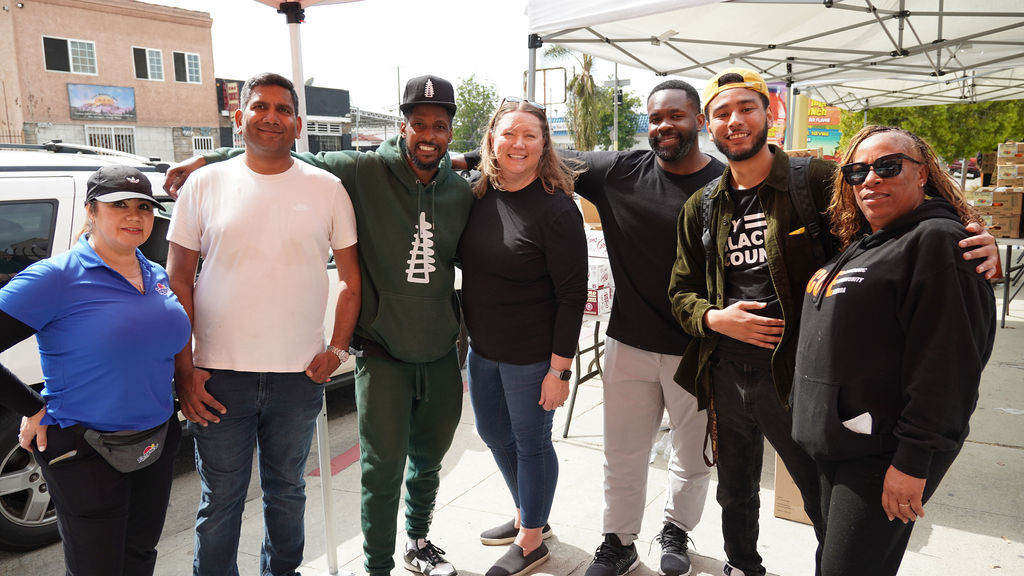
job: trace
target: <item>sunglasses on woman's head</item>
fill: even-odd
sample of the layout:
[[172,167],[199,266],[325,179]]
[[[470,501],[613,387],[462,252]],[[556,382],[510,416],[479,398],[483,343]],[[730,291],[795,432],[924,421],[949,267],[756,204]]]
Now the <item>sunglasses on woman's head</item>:
[[539,109],[541,112],[546,114],[546,109],[545,105],[526,99],[512,96],[511,96],[504,98],[499,106],[499,108],[503,106],[507,103],[512,103],[516,104],[524,102]]
[[845,181],[852,186],[857,186],[864,183],[873,168],[879,178],[887,179],[897,176],[901,173],[904,160],[919,164],[924,163],[905,154],[895,153],[878,158],[871,164],[859,162],[844,165],[840,168]]

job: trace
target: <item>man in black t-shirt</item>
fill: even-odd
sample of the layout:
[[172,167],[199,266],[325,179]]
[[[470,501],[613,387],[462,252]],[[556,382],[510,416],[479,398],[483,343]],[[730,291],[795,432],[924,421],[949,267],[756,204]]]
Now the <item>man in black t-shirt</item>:
[[674,373],[690,340],[673,318],[666,290],[675,258],[676,221],[685,201],[722,173],[725,165],[698,150],[697,135],[704,125],[696,90],[684,81],[670,80],[655,86],[648,99],[650,151],[600,152],[576,153],[588,169],[577,179],[576,192],[597,206],[616,286],[606,340],[606,357],[603,375],[604,417],[604,500],[603,532],[606,536],[585,576],[622,576],[640,564],[634,542],[640,530],[645,506],[649,455],[666,409],[669,415],[672,450],[668,467],[668,489],[659,539],[662,549],[659,571],[669,576],[686,576],[691,570],[687,549],[688,534],[700,520],[711,475],[704,461],[702,449],[707,413],[697,410],[696,398],[673,382]]

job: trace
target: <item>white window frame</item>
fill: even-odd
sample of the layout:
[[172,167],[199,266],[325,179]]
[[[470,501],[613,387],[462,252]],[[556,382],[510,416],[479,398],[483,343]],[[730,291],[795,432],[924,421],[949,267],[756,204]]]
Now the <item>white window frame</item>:
[[146,57],[146,68],[147,78],[140,78],[136,68],[134,79],[139,80],[164,81],[165,77],[161,50],[157,49],[146,48],[141,46],[131,46],[132,56],[133,68],[135,64],[135,50],[141,50],[145,51]]
[[[51,72],[68,73],[88,75],[94,76],[98,75],[98,61],[95,42],[91,41],[85,40],[43,35],[40,40],[43,44],[43,61],[45,70]],[[61,70],[48,68],[46,62],[45,39],[60,40],[65,42],[68,53],[68,62],[69,70]],[[89,62],[85,62],[86,69],[82,69],[81,54],[77,56],[73,43],[88,46],[91,59],[91,67]],[[75,66],[78,60],[79,65]],[[79,46],[79,50],[84,46]]]
[[[172,66],[174,66],[174,54],[181,54],[184,56],[185,71],[185,83],[202,84],[202,79],[200,55],[196,53],[177,51],[172,52]],[[177,79],[175,73],[175,82],[182,82]]]
[[[84,130],[86,143],[93,146],[97,146],[112,149],[131,154],[135,154],[136,144],[135,126],[88,125],[84,125]],[[106,140],[106,141],[95,142],[90,138],[94,136]],[[126,142],[131,145],[125,145]]]
[[214,151],[214,138],[211,136],[193,136],[192,139],[193,155],[198,155]]

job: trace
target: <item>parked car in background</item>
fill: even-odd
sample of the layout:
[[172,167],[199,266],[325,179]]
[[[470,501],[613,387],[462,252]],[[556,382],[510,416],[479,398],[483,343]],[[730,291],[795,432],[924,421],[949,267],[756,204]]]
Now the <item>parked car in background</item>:
[[[149,177],[163,209],[158,213],[151,236],[140,249],[151,260],[166,266],[168,247],[166,236],[174,201],[162,194],[163,174],[168,166],[149,159],[98,148],[53,142],[41,145],[0,144],[0,288],[12,276],[32,263],[70,250],[85,222],[84,201],[88,177],[99,167],[110,164],[133,165]],[[21,416],[3,406],[0,398],[0,548],[12,551],[33,549],[59,540],[55,515],[46,484],[32,455],[18,446],[17,439]],[[31,338],[0,354],[0,362],[25,382],[41,388],[43,380],[35,338]],[[348,360],[333,375],[329,388],[352,384],[355,360]],[[332,259],[324,269],[330,283],[330,297],[333,302],[339,290],[335,266]],[[335,306],[328,306],[324,322],[326,335],[333,327]]]
[[[968,159],[967,178],[976,178],[982,174],[978,164],[976,156]],[[962,166],[962,159],[957,159],[949,164],[949,172],[952,174],[960,174]]]

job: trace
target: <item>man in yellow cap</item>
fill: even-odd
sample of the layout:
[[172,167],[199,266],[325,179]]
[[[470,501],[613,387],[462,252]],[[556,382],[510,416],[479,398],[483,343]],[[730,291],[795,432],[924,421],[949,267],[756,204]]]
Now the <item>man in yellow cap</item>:
[[[719,72],[705,87],[702,102],[710,137],[729,162],[721,178],[690,198],[680,217],[677,257],[669,290],[674,316],[693,338],[675,376],[676,382],[696,396],[699,409],[709,408],[717,420],[718,500],[722,508],[722,528],[727,561],[722,572],[727,576],[759,576],[766,573],[757,549],[760,480],[764,437],[773,445],[803,495],[805,510],[814,524],[819,547],[815,560],[820,560],[822,533],[817,466],[792,439],[789,397],[793,377],[802,294],[809,278],[835,249],[823,214],[830,200],[835,164],[821,160],[790,159],[782,150],[766,142],[772,122],[767,84],[756,71],[734,68]],[[965,258],[995,256],[994,239],[984,233],[963,242],[984,248],[966,253]],[[997,258],[988,258],[979,268],[979,274],[995,268]]]

